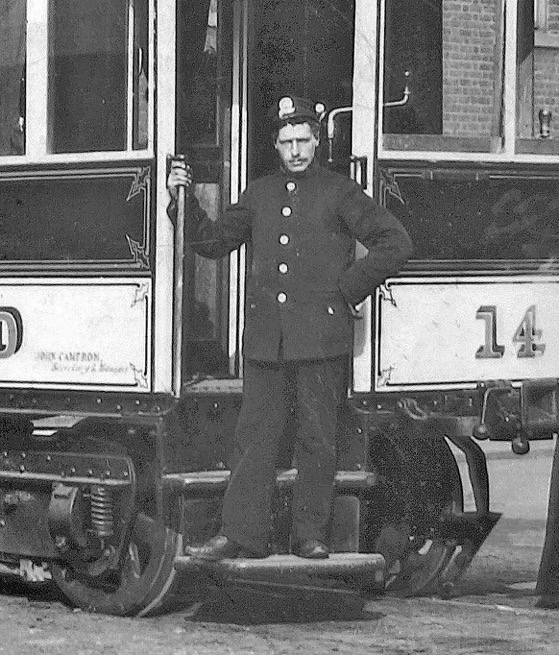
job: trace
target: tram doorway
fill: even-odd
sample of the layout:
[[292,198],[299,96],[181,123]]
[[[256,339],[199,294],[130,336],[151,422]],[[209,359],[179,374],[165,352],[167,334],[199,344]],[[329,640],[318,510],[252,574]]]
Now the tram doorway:
[[[304,96],[329,108],[351,105],[355,0],[203,0],[177,0],[176,151],[189,155],[195,172],[197,197],[211,218],[217,218],[222,207],[235,202],[250,180],[274,171],[277,165],[276,152],[272,146],[267,111],[284,95]],[[251,253],[243,249],[216,263],[187,252],[184,333],[185,349],[183,379],[189,379],[198,374],[233,378],[242,377],[242,343],[245,269]],[[342,117],[336,137],[337,159],[350,156],[351,148],[351,115]],[[325,159],[326,146],[323,142],[318,158]]]
[[[266,113],[281,96],[291,94],[308,98],[314,102],[322,102],[327,110],[337,107],[352,106],[352,91],[355,0],[264,0],[255,4],[250,35],[252,57],[249,63],[250,131],[249,142],[249,163],[250,179],[275,169],[277,164],[274,150],[270,146],[270,131]],[[351,117],[347,115],[347,121],[340,126],[337,151],[349,157],[351,135]],[[325,151],[323,142],[321,157]]]

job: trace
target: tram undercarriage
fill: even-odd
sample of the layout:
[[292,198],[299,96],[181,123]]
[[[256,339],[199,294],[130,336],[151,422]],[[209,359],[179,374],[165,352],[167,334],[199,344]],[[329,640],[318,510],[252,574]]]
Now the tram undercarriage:
[[[52,427],[65,421],[58,415],[40,419],[31,412],[2,415],[2,457],[0,463],[0,526],[1,573],[37,583],[50,578],[72,605],[89,610],[120,615],[147,615],[205,599],[209,585],[239,585],[251,589],[307,590],[310,594],[338,587],[369,595],[388,593],[404,596],[446,592],[465,569],[499,518],[484,505],[472,513],[464,513],[462,486],[456,461],[443,433],[433,423],[415,415],[404,403],[393,411],[370,408],[370,397],[351,401],[340,424],[340,452],[330,535],[331,558],[318,563],[290,555],[290,490],[297,473],[286,451],[279,461],[269,557],[257,560],[235,559],[200,567],[183,554],[185,545],[203,542],[218,530],[221,499],[230,473],[224,466],[240,393],[223,393],[202,384],[175,405],[143,407],[141,413],[76,416],[66,427]],[[473,486],[486,484],[485,459],[480,457],[471,477]]]

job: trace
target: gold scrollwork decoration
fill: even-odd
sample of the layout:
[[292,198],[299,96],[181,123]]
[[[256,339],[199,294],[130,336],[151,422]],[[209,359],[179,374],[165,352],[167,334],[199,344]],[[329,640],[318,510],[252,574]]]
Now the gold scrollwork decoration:
[[127,234],[126,237],[128,244],[134,263],[139,264],[141,269],[149,269],[149,259],[147,255],[143,246],[138,242],[133,239]]
[[384,387],[388,385],[390,381],[394,367],[391,366],[381,370],[377,383],[377,387]]
[[406,202],[402,194],[395,176],[384,169],[381,169],[381,184],[384,190],[391,195],[402,204],[405,206]]
[[148,384],[147,377],[143,370],[140,368],[135,367],[133,363],[129,363],[131,368],[134,376],[134,380],[138,388],[148,389]]
[[390,302],[391,306],[397,307],[396,301],[393,294],[393,290],[390,286],[382,283],[379,287],[379,295],[381,300],[386,302]]
[[149,165],[138,170],[133,180],[126,200],[127,202],[147,189],[150,183],[151,179],[151,168]]
[[148,283],[142,283],[137,285],[135,290],[134,297],[131,306],[133,308],[136,304],[141,303],[148,297],[149,291],[149,287]]

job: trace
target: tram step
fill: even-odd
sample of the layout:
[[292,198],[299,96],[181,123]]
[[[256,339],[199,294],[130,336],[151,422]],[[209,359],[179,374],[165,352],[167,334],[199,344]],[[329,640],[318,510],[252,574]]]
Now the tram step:
[[272,555],[262,559],[246,558],[227,559],[215,562],[208,562],[187,556],[175,557],[174,566],[177,570],[191,573],[206,572],[231,580],[253,582],[266,581],[272,585],[275,581],[288,587],[297,585],[297,579],[303,576],[322,578],[333,578],[337,580],[353,583],[371,590],[384,588],[385,561],[383,555],[376,553],[336,553],[330,555],[328,559],[316,560],[305,559],[292,555]]
[[[227,486],[230,476],[230,470],[212,470],[210,471],[200,471],[184,473],[170,473],[163,476],[164,485],[176,491],[189,493],[210,494],[224,491]],[[364,489],[372,487],[377,483],[376,472],[352,470],[350,471],[337,471],[335,478],[335,487],[337,491],[348,491]],[[276,480],[279,489],[284,489],[292,486],[297,476],[297,469],[290,469],[278,472]]]

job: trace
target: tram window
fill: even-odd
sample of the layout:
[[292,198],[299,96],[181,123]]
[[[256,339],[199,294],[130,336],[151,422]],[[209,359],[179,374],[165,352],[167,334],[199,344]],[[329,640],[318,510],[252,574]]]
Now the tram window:
[[147,26],[147,0],[51,0],[50,37],[50,135],[52,153],[141,149],[147,146]]
[[177,44],[177,81],[181,83],[177,88],[178,95],[177,114],[177,133],[179,137],[179,148],[197,145],[216,145],[220,142],[218,113],[219,107],[220,86],[224,81],[219,65],[218,40],[218,0],[207,0],[200,2],[189,0],[179,0],[177,8],[178,29],[180,32]]
[[[497,151],[501,146],[502,129],[501,120],[504,38],[503,0],[470,1],[457,3],[451,0],[385,0],[385,20],[383,94],[383,149],[402,150],[484,152]],[[406,83],[411,93],[408,98],[405,92]]]
[[[217,219],[221,206],[229,200],[229,181],[223,172],[230,154],[227,150],[226,138],[231,89],[231,72],[230,53],[232,34],[231,2],[227,0],[178,0],[177,6],[176,141],[176,151],[188,154],[195,172],[197,199],[213,221]],[[229,376],[230,365],[228,353],[229,323],[229,264],[227,260],[209,260],[190,253],[187,259],[183,342],[186,346],[182,372],[187,378],[197,374],[225,377]]]
[[559,6],[557,0],[525,0],[518,9],[517,72],[517,115],[516,130],[517,136],[516,151],[520,153],[543,154],[559,154],[559,145],[552,139],[559,134],[558,128],[559,64],[559,24],[557,17]]
[[[250,50],[252,58],[251,69],[251,102],[250,171],[253,178],[277,169],[277,157],[274,149],[270,147],[269,125],[267,113],[272,105],[287,92],[323,103],[328,109],[351,106],[353,99],[352,74],[353,68],[355,0],[258,0],[253,9],[254,30]],[[334,142],[336,165],[340,172],[348,172],[348,163],[351,152],[351,116],[342,113],[338,118]],[[327,158],[327,140],[323,138],[318,154],[323,161]]]
[[[198,373],[221,377],[228,376],[229,364],[227,353],[227,325],[226,320],[227,312],[228,290],[227,282],[228,266],[224,260],[210,260],[195,255],[189,262],[190,269],[187,274],[194,287],[186,292],[188,297],[184,323],[185,335],[185,352],[184,373],[189,377]],[[213,220],[217,219],[220,203],[220,190],[217,184],[204,183],[196,185],[196,195],[201,205]]]
[[383,170],[381,187],[386,206],[398,216],[410,234],[414,245],[414,258],[420,260],[538,260],[559,261],[559,177],[548,179],[501,175],[488,176],[476,179],[475,173],[451,179],[447,175],[408,173]]
[[24,153],[24,146],[25,88],[22,82],[24,75],[26,44],[26,0],[0,0],[0,155],[16,155]]

